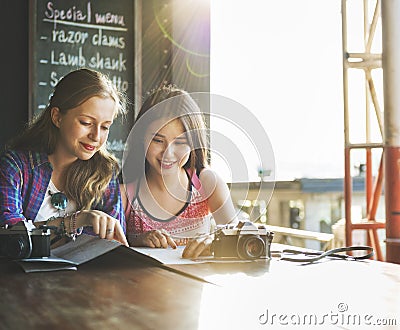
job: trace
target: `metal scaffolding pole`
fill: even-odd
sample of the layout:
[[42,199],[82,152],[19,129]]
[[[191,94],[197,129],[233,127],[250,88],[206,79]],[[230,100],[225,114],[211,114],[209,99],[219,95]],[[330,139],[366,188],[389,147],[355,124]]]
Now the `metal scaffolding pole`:
[[[383,149],[383,143],[373,143],[371,140],[370,103],[372,103],[381,136],[383,135],[383,125],[381,115],[381,111],[376,93],[375,86],[371,71],[382,67],[381,58],[381,54],[375,54],[371,52],[371,48],[376,32],[377,23],[380,16],[380,0],[375,1],[374,11],[371,22],[369,19],[368,1],[364,0],[361,2],[364,15],[364,47],[363,52],[352,53],[348,51],[348,24],[349,20],[347,12],[348,0],[342,0],[342,37],[343,59],[343,86],[344,108],[345,165],[344,186],[345,208],[345,219],[346,245],[352,245],[352,234],[353,230],[366,230],[367,234],[368,244],[371,244],[375,250],[377,259],[383,261],[384,257],[381,250],[377,230],[385,228],[385,222],[375,220],[379,200],[381,195],[383,178],[383,164],[382,160],[374,181],[372,170],[372,149]],[[350,140],[351,125],[350,124],[350,113],[354,110],[349,105],[349,70],[364,70],[365,84],[365,124],[365,141],[354,143]],[[354,149],[364,149],[366,166],[365,181],[366,213],[366,217],[355,223],[352,220],[352,185],[353,179],[351,173],[351,154]],[[353,5],[355,1],[350,1]]]
[[382,19],[382,61],[383,75],[384,97],[384,127],[385,181],[386,226],[386,261],[396,263],[400,263],[400,92],[400,0],[384,0],[381,5],[382,11],[381,15]]

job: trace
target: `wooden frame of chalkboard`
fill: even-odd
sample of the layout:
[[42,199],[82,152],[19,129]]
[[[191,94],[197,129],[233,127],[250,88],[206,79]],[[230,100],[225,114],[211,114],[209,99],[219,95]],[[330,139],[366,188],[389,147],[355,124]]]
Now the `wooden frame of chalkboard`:
[[[138,88],[135,78],[135,65],[138,59],[135,54],[135,39],[137,35],[135,31],[135,0],[120,0],[116,1],[104,0],[30,0],[30,93],[29,98],[30,104],[29,115],[30,119],[46,107],[54,87],[61,77],[71,71],[83,67],[94,69],[102,72],[108,75],[116,86],[126,93],[128,100],[132,101],[135,97]],[[130,111],[127,117],[124,121],[119,120],[111,127],[108,145],[110,150],[121,160],[125,141],[133,122],[133,111]]]

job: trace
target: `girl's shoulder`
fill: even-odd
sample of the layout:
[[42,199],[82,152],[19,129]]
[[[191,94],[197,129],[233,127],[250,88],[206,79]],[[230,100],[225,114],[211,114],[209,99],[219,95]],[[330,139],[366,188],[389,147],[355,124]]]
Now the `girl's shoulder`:
[[45,153],[27,150],[28,151],[22,150],[8,150],[4,152],[0,155],[2,165],[16,166],[21,169],[24,168],[30,168],[32,169],[45,163],[48,163],[48,157]]
[[11,150],[7,150],[1,154],[1,159],[7,161],[12,161],[22,163],[20,162],[25,162],[27,163],[31,157],[30,154],[30,152],[24,151]]
[[122,195],[127,197],[128,199],[132,201],[136,196],[137,190],[137,181],[132,181],[134,182],[125,183],[121,183],[120,186],[121,193]]
[[129,217],[131,210],[131,202],[136,198],[137,190],[137,185],[136,181],[132,182],[126,183],[121,183],[119,184],[120,188],[120,192],[122,201],[123,209],[124,209],[125,217]]
[[201,187],[202,191],[205,196],[210,196],[216,190],[217,190],[223,185],[225,186],[226,184],[216,171],[208,167],[204,167],[198,174],[198,178],[201,185]]
[[218,183],[221,179],[221,178],[216,171],[208,167],[205,167],[199,171],[198,175],[197,175],[199,179],[203,185],[214,185]]

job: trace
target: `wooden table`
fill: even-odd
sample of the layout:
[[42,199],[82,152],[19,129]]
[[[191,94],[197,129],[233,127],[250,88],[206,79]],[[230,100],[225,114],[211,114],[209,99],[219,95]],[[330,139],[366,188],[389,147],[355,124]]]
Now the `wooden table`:
[[359,261],[327,260],[316,264],[302,265],[277,259],[240,263],[212,263],[166,266],[157,265],[138,255],[134,256],[116,250],[80,266],[77,271],[46,272],[26,274],[13,262],[0,261],[0,329],[209,329],[261,329],[265,328],[292,329],[307,329],[316,322],[324,329],[334,328],[353,329],[355,323],[357,329],[380,329],[385,327],[367,325],[374,322],[397,324],[386,329],[400,329],[400,265],[369,260]]

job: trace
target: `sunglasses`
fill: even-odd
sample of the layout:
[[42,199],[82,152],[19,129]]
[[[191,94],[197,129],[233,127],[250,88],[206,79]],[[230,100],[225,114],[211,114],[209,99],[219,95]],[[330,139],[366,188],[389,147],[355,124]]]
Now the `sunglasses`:
[[66,210],[68,204],[68,200],[66,195],[63,193],[62,192],[52,193],[49,190],[49,195],[51,196],[51,200],[50,201],[53,207],[59,211],[59,216],[61,216],[61,212]]

